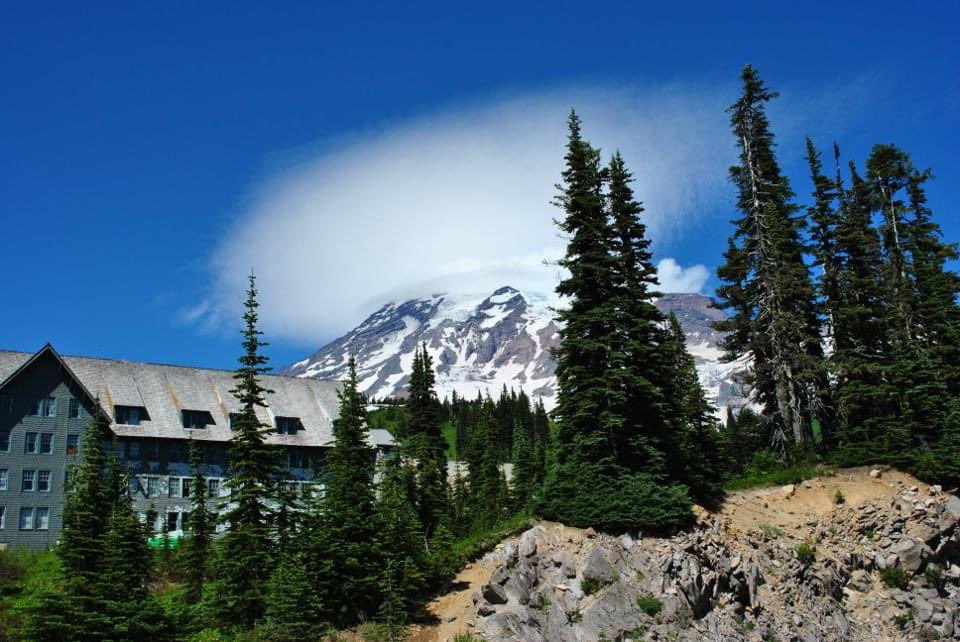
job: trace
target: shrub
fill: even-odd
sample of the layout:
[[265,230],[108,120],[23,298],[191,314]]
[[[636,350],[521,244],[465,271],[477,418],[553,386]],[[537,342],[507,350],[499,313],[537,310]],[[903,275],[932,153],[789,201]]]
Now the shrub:
[[585,578],[582,583],[582,588],[585,595],[592,595],[597,593],[610,584],[609,582],[603,582],[593,578]]
[[933,588],[942,593],[945,589],[946,583],[946,578],[944,577],[942,569],[938,566],[932,564],[927,566],[924,572],[924,575],[929,585]]
[[910,575],[903,570],[898,568],[888,568],[879,570],[880,578],[887,587],[905,589],[909,586],[910,579]]
[[461,633],[454,636],[453,642],[481,642],[472,635],[468,633]]
[[772,539],[776,539],[783,536],[784,534],[783,530],[775,526],[765,523],[760,525],[760,529],[765,536]]
[[815,559],[815,553],[816,549],[814,544],[808,540],[805,540],[795,548],[795,552],[798,560],[805,566],[807,566],[813,563]]
[[842,491],[838,489],[835,493],[833,500],[836,505],[841,505],[845,503],[846,499]]
[[663,606],[661,601],[652,595],[644,594],[637,597],[637,606],[645,613],[652,618],[661,612]]

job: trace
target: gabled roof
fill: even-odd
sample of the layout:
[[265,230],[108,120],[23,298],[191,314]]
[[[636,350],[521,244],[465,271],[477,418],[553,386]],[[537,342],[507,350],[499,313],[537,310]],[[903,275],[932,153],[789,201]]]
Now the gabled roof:
[[[61,356],[48,344],[35,354],[0,351],[0,388],[23,372],[28,365],[48,352],[60,361],[66,370],[92,399],[98,399],[102,410],[111,420],[111,430],[119,436],[131,436],[227,442],[230,438],[229,413],[239,411],[240,406],[230,391],[235,384],[231,371],[86,357]],[[343,385],[339,382],[263,374],[261,383],[273,392],[266,394],[268,408],[257,408],[258,417],[267,425],[275,425],[274,416],[298,417],[305,428],[293,435],[272,433],[267,436],[267,443],[306,446],[328,446],[333,444],[333,422],[339,414],[337,391]],[[135,426],[112,423],[116,405],[145,407],[150,419]],[[215,423],[203,429],[187,429],[182,426],[181,410],[209,411]],[[377,446],[390,446],[394,441],[385,431],[371,431],[370,442]]]

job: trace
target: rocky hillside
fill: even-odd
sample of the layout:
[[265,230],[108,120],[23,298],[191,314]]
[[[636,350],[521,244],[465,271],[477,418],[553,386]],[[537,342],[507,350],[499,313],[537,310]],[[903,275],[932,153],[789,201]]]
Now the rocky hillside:
[[696,528],[669,538],[632,533],[614,537],[546,522],[503,544],[462,574],[463,588],[431,606],[443,625],[419,633],[417,641],[445,642],[461,631],[490,641],[556,642],[649,640],[858,641],[960,639],[960,499],[895,471],[846,470],[793,486],[734,494],[718,514],[700,511]]
[[[455,393],[474,398],[478,392],[496,394],[504,386],[525,390],[530,396],[542,398],[548,409],[554,405],[556,381],[551,351],[558,343],[557,327],[545,296],[503,287],[488,295],[472,296],[441,294],[385,305],[357,327],[306,358],[284,369],[284,373],[305,377],[341,379],[345,376],[349,355],[356,355],[362,391],[373,397],[402,396],[406,392],[415,346],[425,342],[434,360],[437,373],[437,392],[442,397]],[[723,313],[711,307],[708,297],[695,294],[666,294],[656,303],[664,311],[675,310],[683,325],[702,380],[709,393],[721,405],[745,403],[732,375],[739,364],[720,364],[718,342],[722,336],[710,327],[713,321],[723,318]]]

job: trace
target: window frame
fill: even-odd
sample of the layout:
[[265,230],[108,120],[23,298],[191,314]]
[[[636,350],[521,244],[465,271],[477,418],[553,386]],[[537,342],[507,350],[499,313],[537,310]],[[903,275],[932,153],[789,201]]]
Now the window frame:
[[[37,469],[23,469],[21,476],[21,492],[36,492],[37,486]],[[28,488],[25,486],[29,478],[30,487]]]
[[[24,531],[30,531],[34,530],[34,506],[21,506],[19,520],[19,530]],[[24,520],[25,511],[29,511],[29,520]],[[24,522],[29,525],[24,526]]]
[[[50,507],[34,507],[34,531],[49,531],[50,513]],[[44,517],[44,525],[41,526],[41,511]]]
[[[54,433],[50,432],[41,432],[40,435],[38,454],[52,455],[54,451]],[[46,440],[46,450],[44,446]]]
[[39,432],[29,431],[25,432],[24,443],[24,454],[39,454]]
[[7,491],[9,488],[9,468],[2,468],[0,471],[0,491]]
[[[37,492],[44,493],[48,493],[52,491],[52,483],[53,479],[52,470],[37,470],[37,484],[36,482]],[[42,486],[44,474],[46,474],[46,487],[45,490]]]
[[220,490],[222,486],[220,478],[207,478],[207,498],[216,498],[220,496]]
[[[114,404],[114,423],[120,425],[139,426],[144,421],[149,419],[145,407],[139,406],[133,406]],[[134,418],[136,421],[129,421]]]
[[[75,456],[79,453],[79,449],[80,435],[76,433],[68,433],[66,439],[66,454],[69,456]],[[72,446],[71,447],[71,442],[74,442]]]
[[81,418],[82,414],[82,405],[78,397],[70,397],[68,404],[68,408],[67,419],[77,419]]
[[[216,424],[211,412],[207,410],[181,409],[181,424],[184,429],[197,430],[205,429],[209,426]],[[194,419],[199,419],[205,422],[201,425],[193,425],[200,422],[188,421],[188,417]]]

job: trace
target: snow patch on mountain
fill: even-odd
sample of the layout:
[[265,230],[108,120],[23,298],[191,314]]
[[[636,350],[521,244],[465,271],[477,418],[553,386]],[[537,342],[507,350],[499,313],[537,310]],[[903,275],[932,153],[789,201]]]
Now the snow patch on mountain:
[[[467,398],[488,393],[495,395],[504,387],[523,390],[533,398],[540,398],[549,410],[556,404],[555,363],[550,352],[559,344],[558,327],[547,296],[537,293],[525,293],[506,285],[491,294],[435,294],[402,302],[389,302],[352,330],[282,372],[301,377],[344,379],[351,354],[356,357],[361,390],[373,398],[405,396],[415,348],[424,343],[434,362],[437,374],[436,391],[441,398],[456,394]],[[721,311],[712,307],[710,299],[698,294],[664,294],[656,303],[664,312],[673,311],[680,320],[706,392],[718,406],[743,406],[745,393],[734,375],[743,363],[720,363],[722,334],[713,329],[712,323],[725,317]]]

